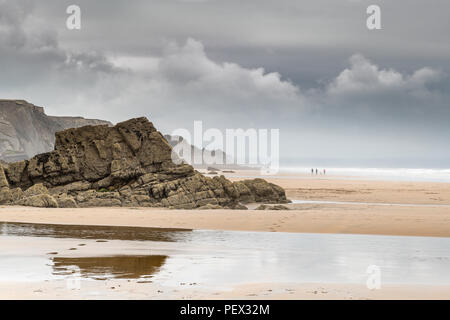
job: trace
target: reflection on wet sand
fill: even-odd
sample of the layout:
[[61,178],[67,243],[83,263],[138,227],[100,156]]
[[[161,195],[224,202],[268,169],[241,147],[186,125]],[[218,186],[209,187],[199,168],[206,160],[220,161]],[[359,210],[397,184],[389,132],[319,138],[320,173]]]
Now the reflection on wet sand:
[[115,278],[126,279],[135,279],[135,283],[148,282],[166,286],[177,286],[183,283],[194,283],[208,287],[227,287],[244,283],[270,282],[275,283],[367,283],[367,266],[376,265],[383,270],[383,283],[394,284],[448,285],[450,281],[450,238],[380,236],[327,234],[290,234],[286,233],[172,230],[137,228],[91,227],[2,223],[0,227],[0,281],[56,281],[66,278],[79,277],[102,280]]
[[122,256],[100,257],[57,257],[53,258],[53,275],[70,275],[74,273],[82,277],[98,279],[102,277],[121,279],[127,279],[150,278],[163,266],[168,256],[158,255],[152,255],[150,256]]
[[66,225],[19,223],[0,222],[0,235],[19,236],[45,237],[60,238],[95,239],[118,240],[150,241],[173,242],[178,241],[186,237],[186,233],[193,231],[188,229],[175,229],[153,228],[128,227],[100,226],[88,226]]

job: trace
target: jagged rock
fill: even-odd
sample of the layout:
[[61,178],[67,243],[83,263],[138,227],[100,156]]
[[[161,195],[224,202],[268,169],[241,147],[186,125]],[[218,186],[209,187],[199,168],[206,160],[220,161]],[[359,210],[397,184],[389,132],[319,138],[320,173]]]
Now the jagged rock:
[[205,210],[218,209],[222,209],[224,208],[218,205],[208,204],[203,206],[202,206],[197,209],[201,210]]
[[248,206],[247,208],[246,206],[239,203],[237,203],[237,204],[231,207],[231,209],[238,210],[248,210]]
[[92,185],[91,183],[84,181],[77,181],[63,186],[59,186],[55,187],[50,190],[52,194],[65,194],[72,193],[80,191],[85,191],[90,189]]
[[59,208],[74,208],[78,207],[78,206],[75,200],[72,196],[68,196],[67,194],[60,194],[55,197],[55,199],[57,202]]
[[26,161],[20,161],[18,162],[12,163],[8,165],[5,169],[6,172],[7,170],[7,178],[10,184],[19,184],[22,178],[22,176],[27,165]]
[[59,207],[57,202],[53,197],[48,194],[42,194],[38,195],[35,195],[30,197],[26,197],[19,200],[14,204],[25,206],[40,207],[51,208],[55,208]]
[[276,205],[272,207],[271,206],[271,210],[290,210],[287,206],[281,205]]
[[23,191],[19,188],[17,188],[11,189],[7,187],[4,187],[0,189],[0,205],[8,204],[12,204],[18,201],[23,198]]
[[11,192],[9,188],[9,184],[5,175],[4,171],[3,166],[0,165],[0,204],[5,204],[10,202],[12,198],[12,196]]
[[289,208],[283,205],[278,205],[270,206],[263,204],[254,209],[257,210],[290,210]]
[[9,188],[9,184],[5,174],[4,171],[4,169],[2,165],[0,165],[0,189],[5,188]]
[[240,201],[244,203],[248,203],[255,202],[255,197],[252,193],[251,191],[243,181],[236,181],[238,182],[234,182],[233,184],[236,190],[239,195]]
[[95,198],[82,203],[77,204],[81,207],[120,207],[122,206],[122,202],[118,199],[109,199]]
[[[202,175],[187,164],[173,164],[171,157],[171,147],[163,137],[146,118],[137,118],[120,123],[113,127],[107,125],[91,126],[67,130],[56,133],[55,151],[37,155],[31,159],[9,164],[4,170],[3,183],[0,169],[0,185],[5,183],[16,190],[27,190],[21,195],[15,191],[14,200],[4,200],[27,205],[73,207],[120,206],[143,206],[164,207],[180,209],[209,208],[226,208],[245,209],[240,203],[256,202],[279,203],[287,202],[283,189],[262,179],[257,179],[232,183],[223,176],[210,178]],[[8,199],[9,195],[6,191],[3,198]]]
[[[285,191],[280,187],[274,184],[268,182],[263,179],[259,179],[247,180],[241,181],[237,183],[241,189],[240,191],[241,197],[241,201],[246,202],[255,202],[278,203],[289,203],[285,196]],[[244,184],[248,190],[243,187]]]
[[11,199],[14,204],[26,206],[56,208],[58,207],[58,204],[54,197],[50,196],[48,189],[41,183],[32,185],[32,186],[23,192],[19,188],[14,189],[14,193],[10,191],[11,195]]
[[49,193],[47,188],[41,183],[37,183],[39,184],[36,184],[27,189],[23,194],[24,197],[29,197],[37,195],[47,194]]
[[6,204],[12,201],[12,195],[10,190],[8,187],[4,187],[0,189],[0,204]]
[[18,201],[23,197],[23,193],[22,189],[18,188],[13,188],[15,189],[10,189],[11,195],[11,202],[14,203]]
[[92,190],[87,190],[89,191],[79,192],[77,195],[74,199],[75,199],[79,207],[99,207],[106,206],[104,207],[116,206],[120,206],[122,205],[119,191],[118,192],[100,191]]

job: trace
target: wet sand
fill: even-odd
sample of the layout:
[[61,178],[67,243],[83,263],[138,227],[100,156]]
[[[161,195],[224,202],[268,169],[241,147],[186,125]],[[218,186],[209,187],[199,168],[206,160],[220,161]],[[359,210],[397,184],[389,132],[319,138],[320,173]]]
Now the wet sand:
[[[450,279],[447,274],[449,259],[448,238],[415,238],[356,235],[297,234],[248,232],[165,230],[126,227],[88,228],[84,231],[78,226],[37,225],[7,223],[0,226],[0,241],[2,249],[0,253],[0,299],[358,299],[450,299]],[[381,269],[381,290],[369,290],[365,285],[367,278],[366,267],[373,264],[379,265]],[[132,236],[133,232],[139,236],[137,241]]]
[[[265,176],[261,177],[285,188],[289,199],[340,202],[364,202],[368,204],[312,203],[289,204],[290,211],[226,210],[172,210],[152,208],[110,208],[50,209],[23,207],[0,207],[0,221],[87,226],[115,226],[247,231],[259,231],[305,233],[327,233],[450,237],[450,183],[376,181],[335,177],[279,174],[275,177]],[[450,299],[450,286],[386,285],[380,290],[368,290],[364,285],[321,283],[248,283],[235,285],[225,290],[211,290],[188,283],[182,286],[164,286],[146,281],[113,278],[100,281],[83,280],[80,289],[67,290],[66,280],[26,282],[0,281],[0,299],[182,299]],[[226,176],[233,180],[257,176],[257,171],[231,173]],[[73,250],[70,255],[54,262],[60,265],[67,265],[79,250]],[[98,267],[104,267],[109,261],[96,261]],[[93,264],[90,260],[77,261],[81,266],[85,263]],[[162,263],[165,258],[163,254],[155,259]],[[380,205],[376,204],[402,204],[402,206]],[[99,251],[95,249],[91,255],[96,255]],[[142,263],[154,263],[144,259]]]
[[305,284],[264,283],[240,285],[226,291],[198,289],[193,285],[187,284],[183,287],[163,287],[150,283],[138,283],[134,281],[112,279],[105,281],[83,281],[80,289],[67,289],[66,281],[62,280],[47,282],[25,283],[0,283],[0,300],[27,299],[41,300],[50,299],[62,299],[66,300],[75,299],[100,299],[104,300],[119,299],[188,299],[229,300],[325,300],[337,299],[342,300],[359,300],[376,299],[395,300],[399,299],[406,300],[450,300],[450,287],[441,286],[387,285],[382,287],[378,290],[369,290],[364,285],[344,284],[319,284],[315,283]]

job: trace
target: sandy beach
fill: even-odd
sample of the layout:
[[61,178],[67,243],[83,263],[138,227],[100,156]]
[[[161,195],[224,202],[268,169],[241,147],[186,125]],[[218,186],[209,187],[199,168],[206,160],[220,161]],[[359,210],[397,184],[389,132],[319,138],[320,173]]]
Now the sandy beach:
[[445,204],[450,205],[450,183],[432,182],[400,181],[378,180],[370,180],[366,177],[356,177],[329,175],[312,176],[309,174],[287,173],[281,172],[273,176],[261,176],[258,171],[250,170],[243,170],[225,174],[226,177],[233,181],[240,180],[244,177],[253,178],[262,178],[279,185],[285,189],[289,199],[343,201],[410,204]]
[[[450,1],[403,1],[303,1],[217,1],[195,0],[159,1],[56,1],[0,0],[0,183],[0,299],[157,300],[235,300],[272,299],[277,300],[450,299],[450,45],[448,41]],[[214,314],[204,303],[185,301],[167,304],[161,301],[144,307],[151,318],[157,309],[171,319],[255,317],[279,317],[278,309],[268,310],[244,308],[245,303],[227,303]],[[302,302],[280,310],[303,315]],[[116,305],[111,312],[131,310]],[[312,316],[324,314],[316,307]]]
[[[287,261],[293,266],[284,265],[282,252],[278,251],[277,259],[270,261],[263,258],[273,250],[268,247],[281,238],[275,233],[269,233],[275,237],[261,234],[262,240],[270,242],[256,253],[258,263],[253,265],[248,241],[241,237],[233,240],[234,234],[226,236],[227,244],[216,242],[213,234],[206,235],[198,241],[169,241],[147,242],[133,232],[119,238],[128,240],[114,240],[125,230],[115,230],[111,239],[99,241],[88,237],[82,239],[81,228],[65,227],[59,230],[68,233],[66,238],[61,232],[59,238],[11,236],[1,239],[2,249],[0,255],[3,262],[0,266],[0,299],[225,299],[241,299],[246,300],[259,299],[342,299],[349,300],[372,299],[450,299],[450,286],[439,283],[448,283],[449,278],[445,276],[439,281],[428,285],[382,283],[379,289],[369,289],[366,285],[366,264],[371,262],[375,251],[371,254],[361,268],[353,264],[361,258],[355,259],[351,256],[364,254],[364,247],[359,247],[358,241],[347,239],[348,254],[342,254],[336,244],[343,242],[336,237],[325,245],[333,247],[327,254],[305,251],[306,245],[294,256],[288,251]],[[331,264],[323,276],[329,279],[330,273],[338,274],[346,270],[355,281],[349,282],[317,282],[299,281],[300,270],[307,272],[310,263],[319,268],[322,263]],[[386,257],[390,264],[402,264],[403,257]],[[290,281],[273,281],[276,271],[282,271],[281,279],[293,279]],[[342,265],[333,263],[336,252],[346,263]],[[419,248],[417,237],[406,259]],[[436,267],[436,263],[425,255],[418,255],[420,259],[425,259]],[[251,274],[243,272],[242,263],[251,268]],[[403,246],[395,241],[391,244],[402,252]],[[116,272],[116,277],[102,267],[107,266]],[[372,249],[374,244],[384,239],[370,239]],[[320,237],[314,236],[314,245],[319,245]],[[183,231],[184,236],[191,237],[190,231]],[[225,263],[225,268],[218,267],[217,262]],[[284,246],[282,241],[277,248],[282,251]],[[389,278],[389,266],[386,270],[385,276]],[[11,259],[15,259],[21,263],[11,263]],[[121,272],[129,275],[122,279]],[[223,239],[224,235],[219,233],[218,239]],[[445,253],[436,256],[445,258]],[[244,232],[243,237],[252,236]],[[264,279],[258,283],[253,279]],[[104,239],[106,233],[98,236]],[[402,266],[397,270],[402,274]],[[257,243],[253,248],[260,248]],[[261,262],[264,267],[257,267]],[[385,252],[383,244],[380,249]],[[212,278],[206,275],[215,274]],[[26,229],[18,229],[21,233]],[[31,225],[34,231],[36,225]]]
[[184,210],[170,210],[146,208],[99,208],[67,209],[45,209],[22,207],[0,207],[0,221],[9,222],[18,222],[77,225],[99,225],[197,229],[220,230],[286,232],[325,233],[373,234],[396,235],[450,237],[450,208],[436,207],[390,207],[354,205],[290,205],[296,209],[287,211],[231,210],[204,210],[200,211]]
[[[155,208],[89,208],[67,209],[48,209],[25,207],[0,207],[0,221],[59,224],[129,226],[198,229],[253,231],[322,233],[344,233],[450,237],[450,184],[443,183],[352,180],[320,177],[314,178],[302,175],[292,175],[284,177],[262,177],[285,188],[289,199],[302,200],[348,202],[344,204],[334,203],[318,203],[288,204],[289,210],[284,211],[264,210],[171,210]],[[229,179],[239,180],[236,176],[255,176],[256,170],[226,174]]]
[[163,287],[148,283],[137,283],[136,281],[116,280],[82,282],[81,289],[68,289],[65,281],[40,282],[36,283],[0,283],[0,299],[4,300],[25,299],[41,300],[50,299],[60,300],[83,299],[100,299],[104,300],[125,299],[174,299],[215,300],[342,300],[394,300],[398,299],[407,300],[435,300],[450,299],[450,287],[440,286],[387,285],[378,290],[369,290],[364,285],[346,284],[327,284],[311,283],[301,284],[269,283],[247,284],[234,287],[230,290],[220,291],[196,289],[194,285],[188,284],[184,287]]
[[[99,208],[53,209],[5,206],[0,208],[0,221],[47,224],[173,228],[211,230],[253,231],[304,233],[351,234],[444,237],[450,237],[450,184],[443,183],[355,180],[333,177],[312,177],[305,175],[279,175],[275,177],[264,176],[264,178],[285,188],[289,199],[295,200],[318,201],[309,203],[292,203],[287,205],[290,210],[173,210],[154,208]],[[217,291],[195,286],[173,287],[133,280],[110,279],[103,281],[84,281],[80,290],[68,290],[64,280],[25,283],[19,282],[0,282],[0,299],[140,299],[450,299],[450,286],[385,285],[379,290],[370,290],[359,284],[307,283],[247,283],[232,286],[226,290]],[[226,174],[229,179],[238,180],[243,176],[255,176],[253,171]],[[319,203],[326,200],[332,203]]]

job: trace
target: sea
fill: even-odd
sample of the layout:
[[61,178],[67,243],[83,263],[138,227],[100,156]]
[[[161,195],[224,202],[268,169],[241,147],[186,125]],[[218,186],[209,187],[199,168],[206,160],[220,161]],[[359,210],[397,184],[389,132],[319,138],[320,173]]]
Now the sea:
[[287,167],[281,167],[279,173],[290,173],[311,175],[311,170],[314,169],[314,177],[316,168],[319,173],[317,176],[322,177],[358,179],[367,180],[400,181],[434,182],[439,182],[450,183],[450,169],[440,168],[380,168],[372,167],[368,168],[354,167],[316,167],[294,166]]

